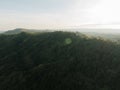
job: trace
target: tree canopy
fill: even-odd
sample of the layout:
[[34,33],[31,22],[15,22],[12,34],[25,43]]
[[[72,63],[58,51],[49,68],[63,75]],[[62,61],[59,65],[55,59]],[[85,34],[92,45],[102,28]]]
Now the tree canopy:
[[120,45],[112,42],[94,38],[89,38],[85,35],[81,34],[66,32],[56,31],[58,32],[50,32],[35,34],[22,33],[14,35],[0,35],[0,90],[120,90],[119,80],[120,78]]

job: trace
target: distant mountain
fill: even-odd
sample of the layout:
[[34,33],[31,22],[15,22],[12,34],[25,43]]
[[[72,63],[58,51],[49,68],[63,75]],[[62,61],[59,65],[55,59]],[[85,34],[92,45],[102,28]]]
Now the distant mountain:
[[100,38],[109,40],[114,41],[116,42],[117,40],[117,42],[120,41],[120,33],[104,33],[90,32],[83,32],[83,34],[88,35],[86,36],[93,37]]
[[45,32],[49,32],[49,30],[41,30],[29,29],[19,28],[17,28],[13,30],[9,30],[3,33],[4,34],[9,35],[14,34],[18,34],[22,32],[33,33],[38,33]]
[[[87,36],[90,37],[100,38],[108,40],[115,41],[115,42],[118,41],[116,42],[120,41],[120,34],[118,33],[107,33],[97,32],[93,32],[91,31],[96,31],[94,30],[96,29],[67,29],[68,30],[64,29],[60,31],[67,31],[76,32],[77,35],[81,35],[82,36],[81,32]],[[29,29],[21,28],[17,28],[13,30],[9,30],[5,32],[0,32],[1,35],[1,33],[7,35],[19,34],[23,32],[28,33],[33,33],[31,34],[39,33],[48,32],[52,32],[55,30],[43,30]],[[105,30],[103,29],[97,29],[95,30],[97,31],[101,31],[99,30],[103,31]],[[107,32],[108,30],[109,29],[105,29]]]
[[0,31],[0,35],[2,33],[4,33],[4,31]]

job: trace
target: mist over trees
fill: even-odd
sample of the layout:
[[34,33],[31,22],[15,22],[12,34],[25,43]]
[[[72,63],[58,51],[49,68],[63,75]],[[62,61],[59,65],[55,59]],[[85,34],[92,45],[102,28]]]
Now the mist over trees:
[[50,32],[35,34],[30,34],[23,32],[19,34],[13,35],[0,35],[0,90],[120,90],[119,80],[120,78],[120,45],[106,40],[93,38],[89,38],[83,34],[64,32],[59,31],[57,32]]

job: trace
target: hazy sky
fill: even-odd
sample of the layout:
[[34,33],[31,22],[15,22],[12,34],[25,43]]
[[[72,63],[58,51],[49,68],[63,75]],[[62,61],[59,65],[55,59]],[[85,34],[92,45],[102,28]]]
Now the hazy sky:
[[120,20],[120,1],[118,0],[0,0],[0,30],[4,30],[16,28],[32,28],[36,29],[47,28],[63,28],[80,26],[83,27],[93,27],[93,24],[97,24],[96,27],[102,26],[105,27],[111,27],[115,26],[115,27],[119,28]]

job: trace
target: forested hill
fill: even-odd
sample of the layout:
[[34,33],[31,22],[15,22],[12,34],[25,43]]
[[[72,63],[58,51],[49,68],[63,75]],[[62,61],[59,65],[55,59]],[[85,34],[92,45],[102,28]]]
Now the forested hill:
[[47,32],[45,33],[37,34],[19,33],[21,34],[11,35],[0,35],[0,90],[120,90],[120,84],[119,86],[120,80],[120,45],[109,41],[105,41],[101,39],[91,38],[89,38],[82,34],[73,33],[65,32]]

